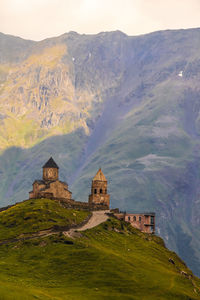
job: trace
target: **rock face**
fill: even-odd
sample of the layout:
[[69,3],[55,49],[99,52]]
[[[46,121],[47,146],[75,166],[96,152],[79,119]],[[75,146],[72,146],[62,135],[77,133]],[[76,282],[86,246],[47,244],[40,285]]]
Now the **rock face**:
[[41,175],[38,172],[42,162],[52,155],[62,168],[61,178],[72,184],[74,199],[87,202],[92,176],[101,165],[108,179],[111,207],[119,207],[123,210],[156,211],[158,232],[165,240],[168,246],[178,252],[196,274],[200,274],[199,236],[200,212],[200,91],[199,85],[200,75],[200,29],[186,30],[164,31],[136,37],[130,37],[118,31],[93,35],[81,35],[71,32],[58,37],[39,42],[26,41],[12,36],[0,35],[0,146],[2,150],[0,162],[0,193],[2,206],[23,199],[29,190],[34,179]]
[[[80,92],[75,93],[74,80],[73,76],[74,68],[71,61],[67,65],[63,60],[63,56],[67,55],[66,45],[60,44],[54,46],[44,47],[44,49],[36,50],[40,53],[30,55],[25,61],[7,67],[9,70],[5,81],[1,84],[1,94],[0,92],[1,107],[3,107],[3,117],[1,120],[1,127],[5,133],[1,132],[2,139],[0,147],[4,148],[8,145],[14,145],[26,147],[30,146],[52,134],[57,134],[68,133],[82,126],[87,133],[88,129],[86,122],[87,111],[90,107],[91,94],[86,91],[83,96]],[[82,105],[83,97],[87,98],[84,108],[85,112],[82,112]],[[13,131],[13,125],[14,123],[19,132]]]

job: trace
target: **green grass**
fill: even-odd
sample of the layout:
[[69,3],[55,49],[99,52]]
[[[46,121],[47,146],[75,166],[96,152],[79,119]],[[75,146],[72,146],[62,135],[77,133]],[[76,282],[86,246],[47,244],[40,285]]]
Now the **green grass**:
[[[16,62],[20,68],[14,71],[0,91],[2,98],[2,115],[10,115],[8,119],[2,119],[0,140],[1,150],[10,145],[30,146],[37,142],[35,146],[26,150],[18,148],[7,149],[2,155],[0,165],[1,184],[0,188],[1,204],[5,205],[25,198],[33,181],[40,178],[41,167],[51,154],[60,167],[61,179],[73,182],[74,174],[78,176],[72,187],[73,199],[87,201],[92,179],[100,165],[108,179],[108,190],[111,195],[111,205],[125,210],[156,211],[158,228],[170,247],[178,252],[187,262],[196,274],[200,274],[200,239],[197,231],[199,218],[198,189],[200,177],[199,157],[199,75],[194,78],[195,71],[199,71],[199,29],[186,31],[167,31],[140,37],[131,38],[112,33],[95,36],[64,36],[56,41],[67,43],[68,53],[55,69],[47,64],[48,57],[43,57],[45,63],[41,63],[41,70],[35,66],[37,55],[45,47],[52,46],[52,40],[35,48],[24,46],[11,47],[4,43],[2,61],[13,61],[9,68]],[[38,91],[42,81],[50,89],[49,104],[40,110],[32,108],[31,99],[33,95],[40,101]],[[85,129],[80,135],[81,129],[62,136],[61,134],[71,132],[72,128],[76,129],[78,123],[83,130],[87,124],[91,133],[96,126],[101,115],[105,118],[109,118],[109,122],[103,122],[102,130],[105,135],[95,131],[96,140],[85,134]],[[46,129],[38,125],[46,112],[49,117],[50,112],[54,112],[53,122],[61,117],[58,127]],[[23,67],[23,60],[31,54],[35,54],[35,61],[29,61],[29,65]],[[58,80],[56,87],[58,98],[54,94],[54,89],[50,78],[55,75]],[[23,101],[29,109],[22,118],[18,111],[24,110]],[[190,245],[186,245],[184,236],[191,237]],[[0,70],[2,81],[8,70]],[[178,77],[179,70],[185,71],[183,78]],[[178,224],[184,233],[180,235],[176,229]],[[66,75],[59,81],[61,68]],[[194,133],[190,132],[190,125],[197,128]],[[24,95],[18,92],[21,85],[24,89]],[[110,107],[117,108],[107,115],[103,113],[110,111]],[[89,49],[92,49],[92,58],[88,58]],[[35,120],[35,127],[30,121],[30,117]],[[73,64],[71,57],[79,58]],[[14,107],[17,114],[9,111]],[[128,111],[127,116],[123,115],[122,111]],[[63,112],[62,100],[66,108]],[[33,94],[28,101],[31,90]],[[40,78],[37,85],[35,79]],[[81,172],[80,163],[83,163]],[[16,83],[12,80],[16,77]],[[154,155],[153,159],[148,155]],[[190,73],[192,77],[187,77]]]
[[[98,299],[153,299],[199,299],[198,288],[200,288],[200,282],[177,256],[174,252],[170,252],[164,245],[162,240],[158,237],[144,234],[128,225],[111,217],[108,221],[92,229],[82,232],[81,237],[72,240],[60,234],[58,235],[0,246],[0,300],[21,299],[60,299],[75,300]],[[191,278],[189,279],[181,275],[181,271],[186,272]],[[169,258],[173,259],[175,264],[169,263]],[[71,210],[67,212],[73,215]]]
[[0,212],[0,240],[12,238],[24,233],[36,232],[40,230],[51,228],[55,226],[67,226],[76,225],[82,222],[86,219],[90,212],[78,210],[68,209],[63,208],[59,203],[53,200],[45,199],[34,199],[25,201],[14,206],[5,211]]

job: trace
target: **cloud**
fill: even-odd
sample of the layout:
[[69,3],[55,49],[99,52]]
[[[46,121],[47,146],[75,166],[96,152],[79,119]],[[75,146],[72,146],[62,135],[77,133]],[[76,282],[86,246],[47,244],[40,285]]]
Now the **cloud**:
[[49,37],[62,34],[72,30],[81,33],[97,33],[101,31],[121,30],[130,35],[134,35],[141,34],[157,30],[168,29],[196,27],[200,26],[200,0],[105,0],[0,0],[0,31],[30,39],[40,40]]

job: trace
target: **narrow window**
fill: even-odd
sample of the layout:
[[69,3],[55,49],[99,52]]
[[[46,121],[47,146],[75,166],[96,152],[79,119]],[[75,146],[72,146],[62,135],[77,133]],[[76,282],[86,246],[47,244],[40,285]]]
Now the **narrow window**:
[[102,189],[100,189],[100,194],[102,194]]
[[105,194],[107,194],[107,189],[105,189]]
[[154,218],[155,217],[151,216],[151,224],[154,224]]
[[139,222],[141,222],[141,217],[139,217]]
[[97,194],[97,189],[94,189],[94,194]]
[[128,216],[128,221],[130,221],[130,216]]
[[134,219],[135,222],[136,220],[136,216],[135,215],[133,219]]

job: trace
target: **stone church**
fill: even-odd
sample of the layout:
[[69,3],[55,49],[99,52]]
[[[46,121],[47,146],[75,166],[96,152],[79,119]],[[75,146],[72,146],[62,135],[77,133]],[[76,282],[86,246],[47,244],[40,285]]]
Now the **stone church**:
[[46,163],[43,167],[43,179],[41,180],[35,180],[33,184],[33,190],[29,193],[29,197],[30,199],[37,198],[55,198],[60,199],[71,200],[71,194],[72,194],[68,189],[68,184],[59,180],[59,168],[55,162],[52,157],[46,162]]
[[[55,162],[52,157],[44,164],[43,169],[43,180],[35,180],[33,184],[33,190],[29,194],[29,199],[46,198],[58,200],[60,202],[67,208],[81,209],[92,210],[108,210],[110,205],[110,196],[107,192],[107,179],[100,168],[92,180],[91,190],[91,194],[89,195],[88,202],[82,202],[76,201],[71,198],[72,194],[68,189],[68,184],[59,180],[59,168]],[[149,233],[155,233],[155,213],[133,213],[119,212],[119,210],[115,208],[114,216],[119,219],[130,223],[132,226],[137,228],[144,232]]]
[[71,207],[77,208],[92,209],[109,209],[109,200],[110,196],[107,193],[107,181],[101,169],[97,173],[94,177],[92,181],[91,194],[89,195],[89,199],[88,203],[75,201],[71,198],[72,194],[68,189],[68,184],[59,180],[59,168],[55,161],[54,161],[52,157],[44,164],[43,169],[43,180],[35,180],[33,184],[33,190],[29,194],[29,199],[46,198],[64,201],[66,203]]

